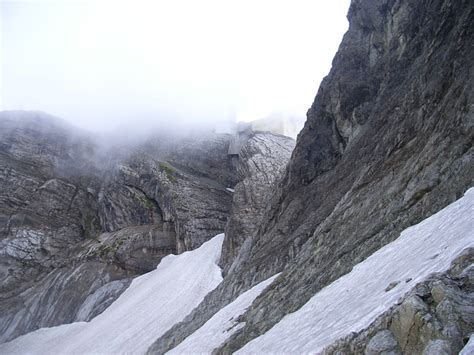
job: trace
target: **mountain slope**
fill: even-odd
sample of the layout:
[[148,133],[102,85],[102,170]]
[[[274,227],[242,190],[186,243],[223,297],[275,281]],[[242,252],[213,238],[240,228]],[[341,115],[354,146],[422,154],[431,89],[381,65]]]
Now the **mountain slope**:
[[223,351],[234,351],[268,330],[286,315],[302,307],[316,292],[351,270],[353,266],[399,236],[402,230],[423,220],[461,196],[474,182],[474,132],[473,89],[474,3],[460,0],[385,1],[353,0],[348,15],[350,26],[334,59],[331,71],[322,83],[297,142],[284,177],[272,197],[271,206],[262,219],[260,228],[240,263],[188,318],[155,342],[150,351],[161,353],[174,347],[206,322],[212,315],[247,289],[278,272],[283,272],[281,277],[253,303],[244,316],[245,326],[233,335]]
[[[474,2],[466,0],[352,0],[348,15],[350,26],[334,59],[332,69],[322,83],[307,116],[307,120],[283,176],[271,173],[261,179],[260,174],[276,162],[275,173],[284,163],[264,147],[280,147],[285,157],[290,151],[276,139],[253,150],[258,134],[241,140],[212,134],[201,139],[161,137],[138,145],[134,150],[116,149],[111,160],[100,160],[105,172],[87,158],[91,152],[91,142],[56,131],[8,127],[0,145],[2,189],[0,193],[1,278],[0,323],[4,340],[40,327],[83,319],[84,309],[97,309],[87,317],[97,314],[128,285],[129,277],[152,269],[167,252],[193,250],[228,225],[220,264],[225,268],[225,277],[190,314],[158,337],[147,351],[160,354],[174,348],[228,310],[250,289],[281,272],[238,318],[240,325],[227,333],[216,353],[231,353],[259,341],[309,304],[324,291],[386,245],[392,245],[404,229],[421,222],[461,197],[474,183],[474,93],[473,88]],[[459,349],[469,328],[460,323],[459,309],[438,299],[432,285],[438,280],[445,289],[461,290],[457,297],[453,292],[446,299],[453,304],[473,288],[469,273],[459,279],[455,269],[472,265],[470,252],[467,256],[436,280],[425,280],[409,297],[391,311],[382,309],[359,328],[361,334],[349,335],[334,344],[312,344],[318,349],[376,349],[382,341],[416,353],[444,347],[452,337],[452,349]],[[242,158],[233,148],[247,144],[241,151],[248,160],[241,165],[244,176],[236,178],[234,158]],[[399,319],[404,319],[398,330],[388,329],[384,324]],[[472,245],[472,235],[463,234],[463,249]],[[445,270],[446,264],[438,264],[435,257],[432,270]],[[387,294],[402,288],[400,284],[388,285]],[[85,299],[90,296],[98,302],[95,308]],[[440,245],[448,242],[454,236],[445,235]],[[435,322],[426,320],[436,313]],[[70,298],[67,289],[75,290]],[[260,162],[258,169],[249,168]]]
[[[388,244],[354,267],[352,271],[324,288],[314,296],[299,310],[285,317],[266,333],[250,342],[236,353],[319,353],[337,340],[348,336],[352,337],[368,327],[381,314],[397,304],[409,310],[421,303],[420,288],[430,275],[458,268],[457,280],[466,279],[461,290],[445,288],[440,282],[431,284],[428,292],[435,301],[458,309],[454,310],[436,307],[436,315],[442,325],[439,334],[432,330],[447,345],[450,352],[459,351],[463,340],[473,331],[474,309],[469,301],[473,297],[468,293],[474,286],[472,278],[474,255],[474,189],[470,189],[465,196],[424,221],[403,231],[398,239]],[[222,281],[221,271],[217,265],[225,236],[219,235],[195,250],[176,256],[167,256],[156,269],[135,279],[127,290],[104,312],[90,321],[42,329],[20,337],[0,346],[0,351],[7,354],[89,353],[144,353],[153,340],[183,318],[213,289]],[[241,315],[264,290],[271,288],[279,273],[255,286],[222,309],[200,328],[169,353],[171,354],[194,353],[210,353],[221,345],[243,326]],[[429,337],[416,344],[398,343],[400,339],[409,338],[412,328],[408,329],[403,324],[409,316],[400,314],[400,318],[386,324],[385,337],[390,336],[395,343],[392,347],[412,354],[415,349],[420,352],[433,345]],[[415,328],[434,319],[434,315],[416,320]],[[378,342],[373,331],[364,344]],[[447,302],[458,295],[457,304]],[[443,320],[442,315],[447,311],[451,317]],[[408,299],[404,294],[414,289]],[[405,296],[406,302],[396,301]]]
[[[223,232],[231,212],[233,195],[227,188],[236,184],[245,174],[237,176],[236,169],[245,157],[231,157],[227,154],[232,135],[207,132],[153,132],[138,142],[117,140],[113,137],[97,137],[72,127],[61,120],[40,112],[4,111],[0,115],[0,343],[35,329],[77,321],[89,320],[103,311],[128,287],[132,278],[154,269],[164,256],[195,249],[215,235]],[[289,157],[293,142],[290,138],[260,132],[261,143],[283,142],[281,157],[278,149],[265,150],[266,157],[279,156],[272,168],[279,172]],[[257,141],[254,148],[260,149]]]
[[[273,353],[278,352],[289,353],[294,352],[299,353],[320,352],[326,347],[342,337],[359,332],[373,322],[381,313],[396,304],[398,299],[420,282],[424,281],[430,274],[444,272],[450,267],[451,263],[467,249],[474,246],[474,188],[466,192],[465,196],[422,222],[403,231],[400,237],[380,249],[356,266],[349,272],[314,295],[302,308],[288,315],[263,335],[250,342],[236,353]],[[469,335],[474,327],[468,325],[458,334],[448,334],[450,342],[455,343]],[[464,307],[463,317],[470,318],[474,317],[474,308]],[[396,328],[395,320],[390,328]],[[396,338],[402,338],[399,331]],[[411,353],[407,347],[402,350]]]

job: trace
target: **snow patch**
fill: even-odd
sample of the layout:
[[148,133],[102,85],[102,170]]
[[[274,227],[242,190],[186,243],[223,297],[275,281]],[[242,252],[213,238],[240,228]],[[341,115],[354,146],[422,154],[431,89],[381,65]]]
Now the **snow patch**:
[[[351,272],[343,276],[317,293],[299,310],[286,316],[269,331],[245,345],[238,353],[320,353],[323,349],[337,340],[353,332],[360,331],[369,325],[381,314],[392,306],[416,284],[423,281],[432,273],[446,271],[452,262],[464,249],[474,246],[474,188],[470,188],[462,198],[422,222],[403,231],[398,239],[385,246],[354,267]],[[404,281],[410,279],[409,283]]]
[[246,311],[246,310],[263,291],[264,289],[274,281],[279,274],[277,274],[258,284],[242,294],[234,301],[223,308],[211,318],[200,328],[188,337],[176,347],[166,354],[210,354],[215,349],[225,342],[231,335],[244,326],[244,323],[238,323],[237,318]]
[[0,354],[102,354],[145,353],[150,345],[176,323],[181,321],[222,281],[221,270],[217,265],[220,257],[224,235],[220,234],[197,249],[178,255],[170,255],[164,258],[155,270],[133,280],[129,288],[107,309],[89,322],[80,322],[49,328],[44,328],[17,338],[10,342],[0,345]]

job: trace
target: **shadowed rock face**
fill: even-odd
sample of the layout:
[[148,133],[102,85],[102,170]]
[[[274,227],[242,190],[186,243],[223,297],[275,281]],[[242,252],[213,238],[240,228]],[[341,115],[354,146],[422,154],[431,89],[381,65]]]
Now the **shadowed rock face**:
[[240,319],[246,325],[217,351],[232,352],[269,329],[285,315],[298,309],[316,292],[345,273],[380,247],[396,238],[403,229],[424,219],[458,198],[474,183],[474,123],[472,79],[474,36],[474,5],[471,1],[431,0],[416,1],[394,0],[375,1],[353,0],[348,15],[350,26],[333,61],[331,72],[323,81],[314,102],[308,112],[306,124],[298,139],[284,177],[272,196],[269,209],[261,219],[261,226],[234,270],[184,322],[175,326],[150,348],[150,352],[163,352],[173,347],[198,328],[218,310],[251,286],[281,271],[282,275],[260,296]]

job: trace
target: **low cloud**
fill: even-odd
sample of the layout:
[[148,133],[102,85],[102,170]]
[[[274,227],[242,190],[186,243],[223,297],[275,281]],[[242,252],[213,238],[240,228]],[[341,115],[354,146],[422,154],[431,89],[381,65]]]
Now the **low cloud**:
[[332,58],[347,27],[346,13],[350,1],[325,2],[307,1],[244,1],[234,2],[217,0],[189,1],[100,1],[3,1],[1,5],[2,41],[1,109],[41,110],[66,119],[78,126],[95,131],[109,131],[121,128],[143,130],[168,126],[184,127],[208,125],[222,130],[235,121],[259,119],[284,112],[291,116],[303,118],[315,95],[321,79],[329,71]]

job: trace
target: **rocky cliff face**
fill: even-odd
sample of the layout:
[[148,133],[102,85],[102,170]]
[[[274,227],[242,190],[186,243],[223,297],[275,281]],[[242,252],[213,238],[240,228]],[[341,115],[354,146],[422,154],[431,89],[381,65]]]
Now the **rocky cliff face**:
[[[126,288],[132,277],[154,269],[163,256],[194,249],[217,234],[224,231],[231,208],[233,195],[226,187],[236,185],[239,178],[245,178],[245,173],[237,177],[234,160],[227,155],[231,135],[210,133],[171,135],[159,133],[138,144],[113,144],[106,149],[98,141],[59,120],[42,113],[8,111],[0,113],[0,307],[0,342],[35,329],[80,320],[88,320],[104,310]],[[260,134],[262,148],[256,142],[255,149],[266,149],[265,144],[292,142],[289,138]],[[288,160],[283,159],[272,174],[276,174]],[[286,146],[282,146],[285,156],[289,157]]]
[[[233,196],[232,212],[226,228],[224,244],[221,262],[225,274],[232,271],[237,266],[247,253],[254,237],[260,225],[260,221],[265,212],[270,197],[276,184],[280,178],[294,148],[294,141],[282,136],[258,133],[250,136],[243,145],[239,153],[239,162],[237,166],[237,176],[238,182],[234,189]],[[240,255],[238,260],[235,259]]]
[[[184,321],[172,327],[150,347],[149,353],[163,353],[176,346],[219,311],[249,288],[281,271],[281,275],[259,295],[238,321],[243,325],[214,352],[231,353],[267,331],[288,314],[301,308],[314,294],[343,275],[382,246],[396,239],[402,230],[426,218],[460,197],[474,182],[474,123],[473,98],[474,4],[466,0],[352,0],[348,16],[350,26],[333,61],[333,67],[321,85],[287,167],[283,168],[293,146],[289,140],[269,134],[246,133],[239,137],[211,134],[170,138],[162,134],[132,146],[120,146],[102,155],[94,142],[60,123],[34,116],[23,127],[7,113],[1,115],[0,167],[1,275],[0,332],[3,341],[39,327],[92,318],[110,304],[135,275],[152,269],[166,253],[192,249],[222,230],[227,229],[221,261],[226,277]],[[366,351],[371,354],[432,351],[456,351],[473,329],[469,296],[472,286],[472,251],[467,251],[448,273],[426,280],[364,331],[342,339],[326,350],[330,353]]]
[[298,309],[316,292],[348,271],[357,263],[398,236],[401,230],[424,219],[456,199],[474,183],[474,151],[472,146],[474,131],[473,91],[472,86],[474,4],[468,1],[434,0],[419,1],[389,0],[379,1],[353,0],[348,15],[350,26],[334,59],[331,71],[324,80],[312,105],[284,176],[270,201],[271,207],[264,215],[259,229],[232,272],[184,322],[174,327],[156,342],[150,351],[160,353],[172,348],[200,326],[219,309],[251,286],[281,271],[282,275],[253,304],[240,320],[246,324],[217,351],[225,353],[234,351],[269,329],[285,315]]

